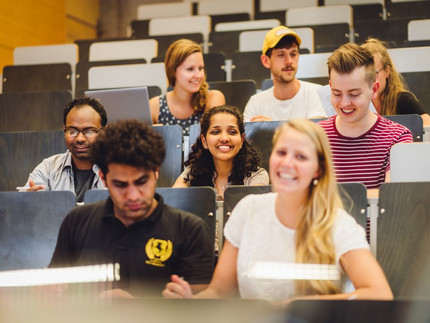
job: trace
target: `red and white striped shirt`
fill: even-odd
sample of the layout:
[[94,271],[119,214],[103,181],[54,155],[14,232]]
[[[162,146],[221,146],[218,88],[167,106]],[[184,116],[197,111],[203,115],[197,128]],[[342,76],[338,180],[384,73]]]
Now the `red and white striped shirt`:
[[331,146],[333,162],[338,182],[362,182],[368,189],[377,188],[385,181],[385,174],[390,168],[390,149],[395,144],[403,142],[413,142],[413,138],[410,130],[403,126],[378,115],[377,121],[369,131],[358,137],[346,137],[340,134],[337,129],[335,123],[337,115],[317,123],[326,131]]

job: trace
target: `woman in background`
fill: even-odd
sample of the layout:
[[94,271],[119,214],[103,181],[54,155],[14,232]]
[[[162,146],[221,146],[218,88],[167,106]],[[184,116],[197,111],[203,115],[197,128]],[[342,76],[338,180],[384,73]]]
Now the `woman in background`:
[[[234,297],[238,290],[241,297],[286,302],[293,296],[329,299],[392,299],[393,295],[382,270],[369,249],[364,230],[343,208],[337,189],[328,140],[324,130],[309,120],[291,120],[276,130],[273,140],[273,148],[270,158],[270,177],[275,192],[265,194],[249,195],[242,199],[233,210],[224,230],[226,239],[211,282],[208,288],[195,296],[197,298],[223,298]],[[344,292],[330,280],[261,279],[252,275],[253,265],[262,262],[269,262],[271,267],[287,264],[301,274],[303,270],[297,269],[295,264],[310,264],[333,265],[348,275],[355,288],[355,291]],[[163,292],[164,297],[181,298],[193,297],[188,283],[174,274]]]
[[219,199],[223,199],[225,189],[231,185],[244,185],[248,186],[257,185],[269,185],[269,177],[267,171],[259,167],[260,159],[254,146],[249,143],[245,137],[245,130],[242,116],[240,112],[236,107],[224,105],[211,108],[204,113],[200,123],[201,127],[200,136],[192,147],[189,157],[185,164],[186,167],[184,171],[176,181],[173,187],[203,186],[210,186],[215,188]]
[[183,135],[188,136],[191,125],[199,122],[202,115],[205,110],[214,106],[225,104],[225,99],[223,94],[217,90],[210,90],[209,92],[205,74],[203,56],[201,46],[193,41],[186,39],[180,39],[171,44],[167,51],[165,59],[165,64],[166,74],[169,84],[174,89],[165,95],[155,97],[150,100],[150,104],[153,124],[173,125],[178,124],[183,130]]
[[422,117],[424,125],[430,126],[430,116],[426,112],[413,93],[409,91],[402,75],[398,73],[386,48],[380,40],[373,38],[369,38],[365,43],[360,46],[370,51],[374,58],[376,71],[376,80],[379,81],[379,88],[377,97],[372,102],[379,114],[384,115],[411,114],[418,114]]

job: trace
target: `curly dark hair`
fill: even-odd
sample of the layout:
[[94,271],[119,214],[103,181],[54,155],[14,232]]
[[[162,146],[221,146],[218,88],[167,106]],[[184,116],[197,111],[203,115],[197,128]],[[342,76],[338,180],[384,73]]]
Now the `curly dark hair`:
[[134,119],[128,120],[121,120],[111,124],[99,133],[91,148],[91,161],[98,165],[105,176],[109,172],[108,165],[112,163],[116,163],[128,165],[136,167],[142,167],[148,170],[155,170],[161,166],[165,156],[165,146],[164,141],[161,135],[154,131],[152,127],[142,122]]
[[[214,187],[213,178],[215,168],[212,155],[209,150],[204,148],[202,142],[200,135],[195,144],[192,145],[188,160],[184,164],[190,168],[190,170],[185,181],[190,183],[190,186],[209,186]],[[234,185],[243,185],[245,177],[251,176],[251,173],[259,170],[260,159],[259,155],[255,147],[246,139],[245,139],[241,148],[233,161],[233,168],[228,178],[228,182]],[[211,117],[219,113],[227,113],[232,115],[236,118],[240,134],[243,135],[245,132],[242,114],[235,106],[222,105],[206,110],[202,117],[200,124],[201,129],[200,134],[206,137],[210,124]]]
[[76,107],[77,108],[82,107],[87,105],[93,108],[100,116],[100,121],[102,126],[104,127],[106,126],[108,121],[106,112],[104,108],[101,103],[97,100],[93,98],[89,97],[82,97],[80,98],[76,98],[69,102],[65,108],[63,118],[63,124],[66,125],[66,120],[67,116],[72,109]]

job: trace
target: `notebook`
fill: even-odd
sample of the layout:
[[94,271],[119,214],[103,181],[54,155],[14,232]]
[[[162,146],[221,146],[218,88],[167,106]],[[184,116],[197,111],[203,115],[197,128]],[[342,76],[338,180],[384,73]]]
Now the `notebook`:
[[137,119],[152,125],[151,113],[150,108],[148,91],[147,87],[136,87],[134,88],[124,88],[100,90],[91,90],[85,91],[85,95],[99,100],[104,107],[106,111],[108,119],[108,122],[113,122],[122,119]]

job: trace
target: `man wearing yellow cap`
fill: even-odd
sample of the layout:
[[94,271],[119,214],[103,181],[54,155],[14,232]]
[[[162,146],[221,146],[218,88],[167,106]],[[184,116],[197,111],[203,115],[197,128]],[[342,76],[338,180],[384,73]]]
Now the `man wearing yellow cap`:
[[267,33],[264,41],[261,58],[262,65],[271,71],[273,82],[273,86],[252,96],[245,107],[244,116],[244,121],[258,121],[287,120],[295,118],[325,118],[326,114],[318,94],[317,90],[321,85],[311,83],[298,80],[295,76],[297,72],[299,56],[299,47],[301,43],[300,37],[292,30],[284,26],[278,26]]

